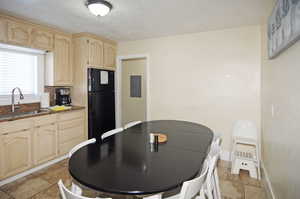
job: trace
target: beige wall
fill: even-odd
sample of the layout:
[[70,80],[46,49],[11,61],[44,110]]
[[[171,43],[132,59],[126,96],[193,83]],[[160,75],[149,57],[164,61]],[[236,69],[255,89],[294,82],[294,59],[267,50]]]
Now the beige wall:
[[[300,41],[284,52],[278,57],[272,60],[268,60],[267,53],[266,27],[262,29],[263,37],[262,76],[262,118],[263,134],[263,157],[266,169],[268,172],[275,194],[278,199],[293,199],[300,198],[300,179],[299,175],[300,161],[300,102]],[[272,117],[272,104],[274,108],[274,113]]]
[[224,138],[223,147],[227,150],[229,150],[232,126],[234,121],[240,119],[250,119],[260,126],[260,75],[261,57],[260,26],[250,26],[239,28],[231,29],[159,38],[119,43],[118,50],[118,55],[149,54],[150,72],[150,119],[173,119],[193,121],[206,125],[215,131],[222,133]]
[[[145,75],[146,59],[144,58],[142,59],[131,59],[122,61],[122,85],[121,83],[122,89],[122,95],[121,100],[122,100],[121,104],[122,108],[122,124],[123,126],[128,123],[132,121],[145,121],[146,119],[146,104]],[[141,97],[137,98],[138,97],[130,97],[130,76],[133,75],[140,75],[142,76],[142,80]]]

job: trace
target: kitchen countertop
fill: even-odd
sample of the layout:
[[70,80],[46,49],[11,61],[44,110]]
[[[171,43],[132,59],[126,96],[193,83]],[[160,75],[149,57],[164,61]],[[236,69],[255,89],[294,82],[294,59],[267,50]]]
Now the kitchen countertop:
[[48,109],[44,109],[38,110],[36,111],[41,111],[41,112],[29,114],[19,115],[20,116],[16,115],[15,117],[9,118],[5,118],[1,119],[1,113],[0,116],[0,123],[3,122],[9,121],[13,121],[21,119],[36,117],[41,116],[52,114],[56,114],[68,112],[73,111],[85,109],[85,107],[79,106],[72,106],[72,108],[70,109],[58,111],[53,111]]

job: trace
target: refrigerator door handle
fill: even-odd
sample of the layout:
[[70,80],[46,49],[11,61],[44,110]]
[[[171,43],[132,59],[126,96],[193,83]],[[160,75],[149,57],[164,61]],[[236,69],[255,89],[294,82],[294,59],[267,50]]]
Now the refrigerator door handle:
[[92,77],[91,73],[91,69],[89,67],[88,72],[88,91],[90,92],[92,88],[91,89],[92,86],[91,75]]

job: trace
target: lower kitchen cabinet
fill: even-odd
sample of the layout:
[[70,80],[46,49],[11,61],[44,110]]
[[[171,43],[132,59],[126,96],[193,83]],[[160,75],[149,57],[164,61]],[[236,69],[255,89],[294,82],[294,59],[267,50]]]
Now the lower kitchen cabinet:
[[0,142],[1,146],[1,160],[2,176],[3,178],[11,176],[26,170],[32,167],[32,130],[30,129],[26,129],[28,130],[25,130],[9,133],[1,136]]
[[33,149],[34,157],[34,163],[37,165],[45,162],[55,158],[58,154],[57,133],[57,125],[54,123],[50,124],[35,127],[34,138],[34,151]]
[[58,123],[59,141],[59,153],[60,155],[68,153],[74,146],[81,142],[85,140],[84,127],[84,112],[82,111],[78,111],[73,114],[68,113],[62,114],[59,116],[64,121],[62,121]]
[[50,114],[36,117],[5,122],[0,122],[0,180],[13,176],[36,166],[42,164],[66,154],[73,147],[86,139],[85,133],[84,110],[79,110],[75,111],[69,111],[65,113]]

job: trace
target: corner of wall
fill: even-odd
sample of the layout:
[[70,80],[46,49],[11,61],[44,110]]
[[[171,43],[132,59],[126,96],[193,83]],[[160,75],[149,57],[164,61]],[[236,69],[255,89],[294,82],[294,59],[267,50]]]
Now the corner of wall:
[[271,182],[269,178],[269,176],[263,161],[261,162],[262,176],[262,180],[263,184],[266,189],[267,197],[269,199],[276,199],[275,193],[274,193]]

